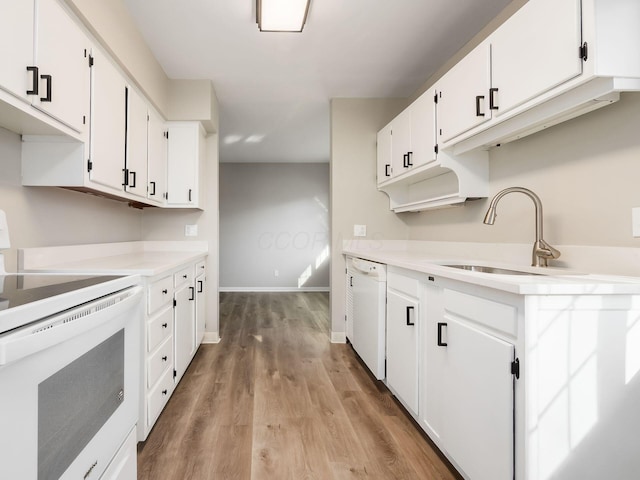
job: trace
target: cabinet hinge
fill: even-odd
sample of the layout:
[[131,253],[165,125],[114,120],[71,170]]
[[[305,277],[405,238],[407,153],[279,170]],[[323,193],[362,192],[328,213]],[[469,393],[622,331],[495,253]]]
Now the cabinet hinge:
[[92,170],[93,165],[91,160],[89,159],[87,163],[87,171],[89,172],[93,171]]
[[173,373],[173,378],[175,379],[177,375],[177,372],[174,368]]
[[584,42],[579,48],[579,56],[583,61],[587,61],[588,57],[588,46],[587,42]]
[[520,365],[519,360],[517,357],[511,364],[511,375],[515,375],[516,379],[519,379],[520,373]]
[[439,152],[439,148],[437,144],[434,147],[434,151],[437,155]]
[[89,55],[88,64],[89,62],[89,67],[93,67],[94,63],[94,57],[91,55]]
[[438,102],[438,96],[437,92],[434,96],[434,103],[437,104]]
[[345,316],[345,322],[347,322],[348,321],[347,316],[346,314]]
[[82,122],[84,126],[86,123],[86,117],[87,116],[83,115],[83,119]]
[[175,308],[177,305],[177,300],[175,299],[173,299],[173,307]]

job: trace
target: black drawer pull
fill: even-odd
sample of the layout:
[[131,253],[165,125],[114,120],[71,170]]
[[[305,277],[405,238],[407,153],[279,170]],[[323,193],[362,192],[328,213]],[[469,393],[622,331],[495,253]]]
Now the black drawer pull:
[[168,323],[164,323],[163,322],[162,327],[166,329],[168,327]]
[[41,97],[40,100],[42,102],[51,102],[52,100],[52,76],[50,75],[41,75],[40,78],[46,81],[46,93],[45,97]]
[[442,323],[440,321],[437,325],[437,345],[440,346],[445,346],[445,348],[448,344],[447,343],[442,341],[442,326],[446,327],[448,323]]
[[496,88],[490,88],[489,92],[490,92],[489,96],[490,106],[489,108],[492,110],[497,110],[500,108],[496,105],[495,100],[495,96],[494,94],[500,89]]
[[485,115],[485,113],[481,112],[480,109],[480,101],[485,99],[484,98],[486,97],[479,95],[477,96],[476,97],[476,116],[479,117],[484,117]]
[[162,361],[167,361],[168,357],[167,356],[163,356],[162,359]]
[[162,294],[167,294],[168,292],[168,290],[167,289],[163,289],[162,292]]
[[411,321],[411,312],[414,311],[414,307],[412,306],[407,306],[406,309],[406,325],[409,326],[413,326],[416,324],[415,323]]
[[31,72],[32,76],[32,89],[26,91],[26,95],[38,95],[39,89],[39,70],[37,66],[27,66],[26,68],[28,72]]

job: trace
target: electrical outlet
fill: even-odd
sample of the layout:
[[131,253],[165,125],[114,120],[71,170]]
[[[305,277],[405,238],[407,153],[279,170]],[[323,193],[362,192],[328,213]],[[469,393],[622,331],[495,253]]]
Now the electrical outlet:
[[198,225],[192,225],[189,224],[185,225],[185,236],[192,237],[194,237],[198,235]]
[[640,207],[633,207],[632,210],[632,236],[638,238],[636,237],[640,237]]
[[354,229],[353,233],[354,237],[366,237],[366,225],[354,225]]

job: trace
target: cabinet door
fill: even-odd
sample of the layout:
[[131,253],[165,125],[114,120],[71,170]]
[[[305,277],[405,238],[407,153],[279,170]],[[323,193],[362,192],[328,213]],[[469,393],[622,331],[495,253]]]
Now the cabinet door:
[[509,368],[514,358],[514,346],[445,314],[442,337],[447,346],[438,347],[446,350],[443,377],[443,389],[446,396],[442,406],[443,414],[442,436],[444,447],[468,477],[477,480],[513,480],[513,377]]
[[420,314],[418,301],[393,291],[387,291],[386,367],[387,384],[413,414],[417,416],[419,411],[418,380],[418,356],[419,322]]
[[81,133],[88,127],[87,123],[90,108],[90,78],[89,53],[91,46],[87,37],[69,13],[65,11],[57,0],[38,0],[36,18],[36,39],[35,62],[39,69],[40,80],[39,95],[35,95],[33,101],[34,106]]
[[353,277],[354,273],[351,264],[351,260],[350,257],[347,261],[346,288],[346,316],[345,320],[346,324],[345,327],[346,337],[349,342],[353,343],[353,332],[354,334],[353,323],[354,308],[353,297]]
[[126,91],[127,118],[126,129],[126,149],[125,166],[127,178],[125,190],[130,193],[143,198],[147,197],[147,129],[148,119],[147,106],[143,98],[134,90],[128,87]]
[[391,134],[392,126],[393,125],[389,124],[379,131],[377,135],[377,183],[380,184],[391,178],[392,174],[392,149],[392,138]]
[[430,90],[420,96],[410,107],[411,119],[411,142],[409,160],[412,168],[429,163],[436,160],[435,146],[437,142],[436,138],[435,109],[434,92]]
[[395,176],[401,175],[409,169],[411,165],[409,154],[411,150],[411,114],[410,109],[406,109],[396,117],[392,122],[392,134],[391,138],[392,150],[392,175]]
[[439,143],[447,141],[491,119],[491,112],[488,98],[491,83],[490,70],[490,45],[486,42],[477,47],[450,70],[437,82],[436,89],[438,93],[438,121]]
[[148,181],[147,198],[154,201],[163,202],[166,191],[167,163],[167,147],[166,128],[165,123],[161,117],[153,111],[149,111],[148,136]]
[[0,87],[18,97],[28,99],[27,91],[33,88],[31,74],[27,74],[26,67],[33,65],[34,56],[34,0],[0,0],[0,53]]
[[496,31],[491,35],[492,77],[492,87],[497,88],[494,97],[497,108],[493,115],[500,115],[521,104],[582,73],[582,60],[578,54],[581,43],[581,15],[580,0],[535,0],[527,3]]
[[186,370],[195,352],[196,327],[195,322],[195,287],[190,283],[186,283],[175,292],[176,305],[174,311],[174,356],[176,375],[176,383],[179,381]]
[[121,191],[124,183],[125,133],[126,106],[125,93],[126,85],[123,77],[107,57],[98,50],[93,52],[92,81],[91,135],[90,146],[91,169],[89,175],[90,181]]
[[199,156],[199,123],[190,122],[182,124],[171,124],[168,128],[168,193],[167,204],[177,206],[197,206],[197,180]]
[[196,278],[196,340],[195,347],[196,349],[201,344],[204,337],[206,322],[206,279],[205,275],[201,275]]

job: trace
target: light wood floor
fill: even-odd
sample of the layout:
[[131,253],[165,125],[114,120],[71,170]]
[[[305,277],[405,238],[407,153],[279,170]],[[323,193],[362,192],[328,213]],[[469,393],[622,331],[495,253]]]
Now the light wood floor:
[[151,480],[204,479],[302,480],[361,479],[458,479],[447,467],[383,385],[366,372],[350,346],[329,343],[328,293],[221,293],[220,321],[222,342],[216,345],[202,345],[146,442],[138,447],[138,478]]

